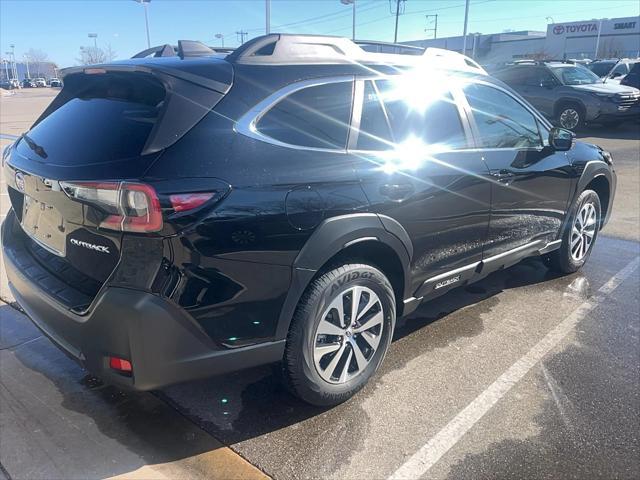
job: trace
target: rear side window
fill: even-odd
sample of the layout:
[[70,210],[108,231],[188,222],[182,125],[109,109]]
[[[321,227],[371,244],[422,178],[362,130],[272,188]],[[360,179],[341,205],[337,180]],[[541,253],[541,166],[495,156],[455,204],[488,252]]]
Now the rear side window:
[[465,87],[465,93],[472,109],[474,118],[481,137],[482,146],[488,148],[522,148],[543,146],[535,117],[523,106],[508,94],[492,87],[476,84],[471,84]]
[[256,125],[259,132],[274,139],[288,144],[306,147],[338,149],[345,149],[350,121],[352,98],[352,82],[338,82],[304,88],[287,96],[266,112]]
[[466,138],[457,107],[450,93],[446,92],[435,96],[419,108],[415,108],[416,101],[412,96],[412,92],[404,91],[398,91],[398,84],[392,80],[381,80],[376,82],[383,100],[395,142],[401,143],[411,137],[416,137],[422,140],[425,144],[431,145],[440,144],[452,149],[463,148],[467,146]]

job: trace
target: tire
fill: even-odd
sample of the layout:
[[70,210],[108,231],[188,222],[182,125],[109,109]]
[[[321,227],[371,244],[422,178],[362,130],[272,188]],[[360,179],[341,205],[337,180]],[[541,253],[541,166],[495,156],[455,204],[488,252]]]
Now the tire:
[[563,128],[574,131],[584,126],[585,116],[584,109],[580,105],[573,103],[564,103],[557,110],[556,120],[558,125]]
[[[393,289],[389,281],[381,271],[369,264],[343,264],[323,274],[311,283],[303,295],[294,314],[287,339],[283,364],[283,380],[289,390],[307,403],[318,406],[333,406],[346,401],[362,388],[374,374],[383,360],[392,338],[395,321],[396,304]],[[355,322],[352,322],[350,308],[355,297],[360,299]],[[343,305],[344,316],[339,314],[339,304]]]
[[[601,206],[599,197],[594,190],[585,190],[580,195],[573,206],[570,213],[571,216],[563,234],[561,247],[546,256],[545,261],[551,269],[565,274],[572,273],[580,269],[587,262],[597,238],[599,228],[601,224]],[[585,226],[580,228],[584,218],[588,219]]]

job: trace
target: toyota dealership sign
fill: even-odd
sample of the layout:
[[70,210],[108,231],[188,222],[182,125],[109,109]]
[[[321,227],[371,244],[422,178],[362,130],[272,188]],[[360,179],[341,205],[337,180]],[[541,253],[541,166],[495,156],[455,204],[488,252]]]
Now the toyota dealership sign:
[[587,23],[559,24],[554,25],[551,30],[554,35],[574,34],[589,33],[597,33],[598,29],[598,24],[594,22],[589,22]]
[[595,38],[598,34],[599,29],[601,29],[600,34],[606,36],[618,36],[622,34],[637,34],[640,30],[640,18],[636,17],[625,17],[627,18],[609,19],[603,19],[601,24],[599,20],[582,21],[567,23],[549,24],[547,32],[547,38],[552,41],[555,38],[584,38],[593,36]]

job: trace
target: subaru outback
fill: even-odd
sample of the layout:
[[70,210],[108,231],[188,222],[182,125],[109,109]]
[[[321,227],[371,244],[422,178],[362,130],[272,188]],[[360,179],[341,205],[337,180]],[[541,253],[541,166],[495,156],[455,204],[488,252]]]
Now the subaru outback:
[[315,405],[332,405],[347,400],[375,374],[389,348],[397,318],[408,315],[424,302],[532,256],[541,256],[550,268],[567,273],[576,271],[588,260],[599,232],[610,216],[617,181],[610,154],[596,146],[575,141],[570,131],[555,128],[526,101],[465,56],[430,48],[421,56],[370,53],[344,38],[274,34],[253,39],[225,57],[193,41],[153,48],[127,61],[64,70],[64,88],[33,126],[3,153],[3,167],[12,207],[2,227],[2,245],[11,291],[35,324],[67,354],[105,381],[142,391],[268,363],[280,364],[285,384],[300,398]]

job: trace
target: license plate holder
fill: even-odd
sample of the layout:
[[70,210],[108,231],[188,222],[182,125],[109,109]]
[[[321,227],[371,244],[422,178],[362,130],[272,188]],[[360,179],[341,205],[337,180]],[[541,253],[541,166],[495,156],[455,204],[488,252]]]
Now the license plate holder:
[[47,204],[25,194],[23,205],[23,212],[21,226],[25,233],[44,248],[54,254],[63,257],[66,255],[66,243],[65,222],[60,212],[53,206]]

